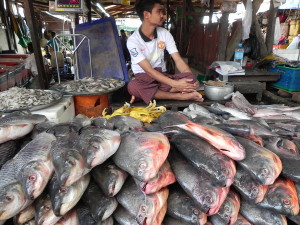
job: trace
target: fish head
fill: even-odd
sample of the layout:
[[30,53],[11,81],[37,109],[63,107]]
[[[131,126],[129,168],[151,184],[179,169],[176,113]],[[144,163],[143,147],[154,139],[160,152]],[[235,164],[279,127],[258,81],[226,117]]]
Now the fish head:
[[35,215],[36,224],[43,225],[49,224],[49,223],[55,216],[53,212],[51,203],[49,195],[45,195],[47,196],[44,196],[37,201],[35,206],[36,210],[36,217]]
[[231,159],[227,158],[229,160],[225,160],[223,155],[219,155],[222,153],[218,153],[217,155],[216,153],[213,157],[217,158],[221,158],[218,160],[223,162],[218,165],[214,165],[218,167],[216,177],[218,181],[222,182],[224,187],[225,186],[227,187],[229,186],[233,183],[235,174],[236,174],[236,168],[234,163]]
[[256,157],[252,160],[255,160],[256,163],[253,166],[255,171],[257,171],[257,173],[256,175],[260,183],[264,185],[269,185],[273,184],[276,178],[277,178],[275,168],[274,170],[273,166],[267,159],[259,157]]
[[86,169],[85,162],[81,154],[77,151],[75,151],[70,149],[66,152],[65,156],[60,159],[61,160],[56,161],[55,171],[60,185],[63,186],[69,186],[78,180],[84,173]]
[[194,224],[205,224],[206,220],[207,222],[207,218],[206,214],[202,213],[198,208],[193,208],[192,211],[191,222]]
[[285,152],[290,155],[292,156],[296,156],[299,157],[299,151],[295,143],[294,142],[284,138],[284,139],[279,140],[277,143],[277,147],[284,152]]
[[22,186],[23,186],[26,197],[33,200],[39,196],[40,195],[47,184],[48,180],[46,178],[51,176],[52,174],[52,169],[50,169],[47,165],[37,161],[34,161],[29,163],[24,167],[23,167],[19,174],[18,179]]
[[137,162],[137,178],[142,181],[147,181],[156,176],[157,171],[154,166],[154,159],[150,157],[141,157]]
[[76,187],[72,185],[73,186],[65,187],[60,187],[54,198],[54,202],[52,202],[53,211],[56,216],[61,216],[66,214],[74,205],[74,201],[77,201],[77,196],[81,194],[76,190]]
[[268,191],[269,200],[272,205],[276,208],[280,208],[280,210],[284,212],[284,214],[295,216],[299,213],[299,205],[298,201],[297,192],[294,183],[290,180],[286,179],[288,180],[277,180]]
[[[231,158],[237,161],[241,161],[241,160],[245,159],[246,155],[244,147],[233,137],[227,139],[227,145],[229,150],[230,148],[230,154]],[[228,156],[230,155],[228,154],[227,154]]]
[[0,221],[8,219],[13,216],[17,214],[22,208],[22,206],[28,202],[28,199],[26,198],[22,188],[20,184],[16,182],[5,186],[1,188],[0,195]]

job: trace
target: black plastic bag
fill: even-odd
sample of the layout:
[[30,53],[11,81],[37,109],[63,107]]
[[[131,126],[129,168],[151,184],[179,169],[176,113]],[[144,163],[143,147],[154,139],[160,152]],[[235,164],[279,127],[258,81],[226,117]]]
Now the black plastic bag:
[[246,39],[243,45],[244,51],[244,55],[251,59],[255,60],[259,58],[260,56],[260,46],[257,38],[256,35],[252,34],[250,34],[248,39]]

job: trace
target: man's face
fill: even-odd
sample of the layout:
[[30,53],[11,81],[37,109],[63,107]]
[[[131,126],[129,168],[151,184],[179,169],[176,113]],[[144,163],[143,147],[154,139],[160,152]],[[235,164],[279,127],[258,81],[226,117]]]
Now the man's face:
[[155,4],[153,9],[151,13],[149,13],[149,22],[153,24],[154,25],[161,26],[163,23],[165,19],[164,18],[164,11],[163,6],[159,4]]

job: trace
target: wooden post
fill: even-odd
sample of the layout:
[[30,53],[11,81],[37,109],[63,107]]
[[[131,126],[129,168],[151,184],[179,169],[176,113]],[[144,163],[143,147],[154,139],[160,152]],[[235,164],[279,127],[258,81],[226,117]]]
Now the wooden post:
[[92,17],[91,4],[91,0],[86,0],[86,5],[88,9],[88,15],[87,13],[88,21],[88,22],[92,22]]
[[1,19],[4,24],[4,25],[6,28],[5,30],[7,42],[8,44],[9,50],[12,50],[13,48],[13,43],[10,41],[12,41],[9,30],[10,28],[10,26],[8,24],[7,17],[7,13],[4,8],[4,1],[0,1],[0,9]]
[[8,19],[7,22],[7,29],[9,33],[9,35],[11,39],[14,48],[17,52],[17,44],[14,31],[13,28],[10,16],[9,16],[12,11],[10,5],[9,3],[8,5],[8,0],[5,0],[6,7],[7,11],[7,15],[6,15]]
[[214,0],[210,0],[210,4],[209,19],[209,24],[211,24],[212,23],[212,19],[214,7]]
[[274,37],[276,21],[277,12],[277,8],[274,7],[274,4],[272,0],[270,2],[270,6],[269,13],[267,29],[266,40],[267,52],[269,56],[272,53],[274,41]]
[[38,76],[39,82],[41,89],[42,89],[48,88],[49,81],[47,76],[46,75],[44,66],[44,62],[42,57],[40,45],[40,41],[38,37],[38,29],[36,25],[36,21],[34,13],[33,2],[33,0],[24,0],[24,7],[25,15],[30,32],[36,63],[38,72]]
[[220,36],[218,44],[218,57],[217,57],[219,61],[224,61],[225,59],[226,50],[228,34],[228,27],[229,23],[228,22],[229,12],[223,12],[220,21],[220,26],[219,30]]

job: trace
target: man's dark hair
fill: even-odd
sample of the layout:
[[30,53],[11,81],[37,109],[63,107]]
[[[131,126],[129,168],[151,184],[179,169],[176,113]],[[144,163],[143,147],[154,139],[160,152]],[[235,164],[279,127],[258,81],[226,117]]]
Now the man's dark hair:
[[34,52],[32,42],[29,42],[27,45],[27,46],[29,53],[33,53]]
[[135,9],[139,17],[143,22],[144,18],[144,11],[150,12],[151,13],[153,8],[155,4],[159,4],[163,5],[162,4],[161,0],[140,0],[139,2],[138,0],[135,6]]
[[120,32],[125,32],[125,30],[123,29],[121,29]]
[[56,34],[57,33],[52,31],[51,34],[52,37],[55,37]]

